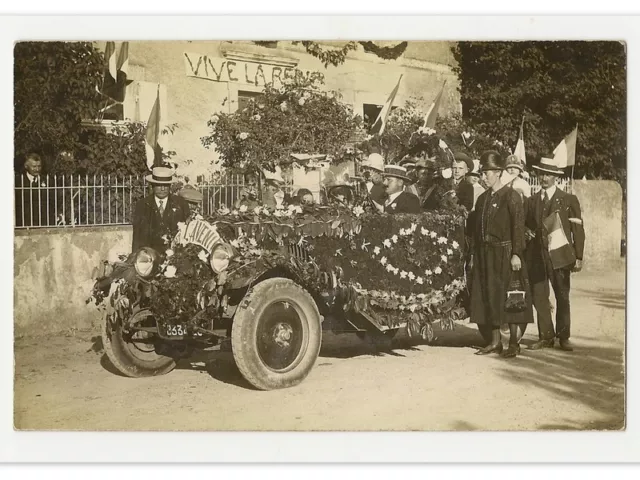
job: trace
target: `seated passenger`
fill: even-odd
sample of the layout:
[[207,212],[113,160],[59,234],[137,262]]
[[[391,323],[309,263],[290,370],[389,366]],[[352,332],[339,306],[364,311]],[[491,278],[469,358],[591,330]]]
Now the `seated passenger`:
[[413,214],[420,213],[420,201],[417,196],[405,190],[405,184],[410,184],[411,180],[406,174],[406,168],[396,165],[385,165],[384,182],[388,198],[385,204],[385,213],[408,213]]

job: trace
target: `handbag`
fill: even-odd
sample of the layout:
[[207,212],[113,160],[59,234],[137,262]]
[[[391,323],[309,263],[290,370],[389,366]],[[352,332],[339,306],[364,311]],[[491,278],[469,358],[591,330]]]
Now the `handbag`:
[[523,278],[523,271],[522,269],[517,272],[512,271],[510,281],[506,292],[505,311],[509,313],[520,313],[525,311],[527,307],[527,300],[525,288],[525,282]]

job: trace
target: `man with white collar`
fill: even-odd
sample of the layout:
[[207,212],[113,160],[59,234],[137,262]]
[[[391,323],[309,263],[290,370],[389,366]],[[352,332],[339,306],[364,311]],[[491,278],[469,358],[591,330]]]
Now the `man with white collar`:
[[190,215],[190,209],[186,200],[180,196],[171,194],[170,189],[175,180],[173,170],[167,167],[157,166],[152,168],[152,174],[146,177],[147,182],[152,186],[153,194],[147,196],[136,203],[133,221],[133,241],[132,248],[134,252],[143,247],[150,247],[163,254],[169,246],[163,237],[169,238],[176,234],[178,229],[177,224],[181,222],[186,222]]
[[30,153],[26,155],[24,162],[24,172],[16,175],[15,182],[15,200],[16,226],[40,226],[55,225],[55,217],[54,206],[48,204],[49,192],[43,177],[41,177],[42,171],[42,161],[40,156],[35,153]]
[[386,165],[384,172],[384,184],[388,198],[385,203],[384,209],[385,213],[403,213],[416,214],[421,212],[419,197],[405,190],[405,183],[411,183],[411,179],[406,175],[406,168],[396,165]]
[[[573,347],[570,341],[570,274],[581,270],[584,250],[585,236],[580,204],[576,196],[565,192],[556,187],[556,181],[564,172],[549,158],[542,158],[540,164],[532,167],[537,170],[542,188],[540,192],[526,199],[527,205],[525,222],[532,238],[527,247],[527,262],[532,288],[532,298],[537,314],[539,341],[529,347],[535,350],[553,347],[555,337],[559,337],[560,349],[572,352]],[[557,303],[556,323],[555,330],[551,317],[549,282],[553,288]]]
[[368,195],[370,201],[377,211],[382,212],[384,211],[384,206],[387,196],[384,185],[383,184],[384,180],[383,176],[384,172],[384,158],[378,153],[371,153],[365,161],[362,162],[361,167],[364,173]]

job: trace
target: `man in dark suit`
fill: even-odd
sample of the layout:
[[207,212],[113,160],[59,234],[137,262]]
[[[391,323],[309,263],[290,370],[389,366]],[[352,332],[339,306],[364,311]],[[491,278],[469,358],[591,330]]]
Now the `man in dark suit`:
[[473,161],[467,154],[460,152],[454,154],[453,175],[455,194],[459,204],[464,206],[469,213],[473,209],[474,203],[474,189],[472,184],[465,179],[468,172],[473,171],[474,167]]
[[[574,350],[570,341],[570,272],[579,272],[582,268],[585,237],[580,205],[576,196],[567,193],[556,187],[556,181],[564,172],[555,165],[552,159],[543,157],[539,165],[532,167],[537,170],[542,190],[527,199],[526,217],[525,224],[530,231],[528,235],[531,240],[527,247],[527,262],[533,293],[533,303],[536,309],[539,334],[539,340],[529,348],[536,349],[553,347],[555,337],[559,338],[560,348],[566,351]],[[557,302],[556,324],[555,333],[551,316],[551,312],[549,283],[551,283]]]
[[55,217],[54,206],[48,204],[49,193],[45,180],[42,176],[42,161],[40,156],[35,153],[28,153],[25,158],[23,172],[15,176],[15,227],[30,226],[55,226]]
[[169,246],[163,237],[170,239],[177,233],[179,222],[186,222],[190,214],[189,205],[185,199],[177,195],[170,194],[170,187],[175,181],[172,169],[165,167],[154,167],[151,174],[145,178],[152,186],[153,194],[138,201],[135,207],[133,222],[133,243],[132,248],[134,252],[143,247],[150,247],[163,254]]
[[384,210],[385,213],[405,213],[416,214],[421,212],[419,197],[405,190],[405,181],[408,185],[412,180],[407,176],[406,168],[396,165],[386,165],[384,171],[384,184],[388,197],[385,203]]

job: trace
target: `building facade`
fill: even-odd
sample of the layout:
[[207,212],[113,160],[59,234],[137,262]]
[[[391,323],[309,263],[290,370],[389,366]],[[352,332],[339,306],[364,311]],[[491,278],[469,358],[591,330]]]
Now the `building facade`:
[[402,106],[407,101],[413,101],[423,109],[427,109],[442,85],[446,81],[440,115],[461,111],[457,78],[453,71],[454,61],[450,50],[451,42],[410,42],[404,54],[396,60],[385,60],[361,50],[350,52],[343,65],[325,67],[319,60],[307,53],[301,45],[295,45],[288,41],[254,43],[249,41],[129,41],[129,78],[134,81],[128,86],[125,102],[117,120],[147,121],[156,97],[159,93],[162,125],[177,124],[174,134],[163,137],[163,145],[177,152],[176,159],[182,174],[191,176],[208,173],[216,169],[217,154],[214,150],[203,147],[200,138],[211,134],[207,123],[213,114],[220,112],[233,112],[261,92],[267,82],[273,82],[276,86],[300,69],[305,75],[323,75],[326,90],[340,91],[342,101],[351,105],[355,113],[363,116],[366,122],[372,122],[402,73],[402,80],[393,106]]

